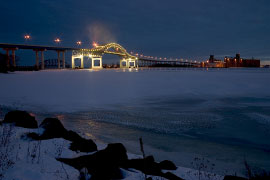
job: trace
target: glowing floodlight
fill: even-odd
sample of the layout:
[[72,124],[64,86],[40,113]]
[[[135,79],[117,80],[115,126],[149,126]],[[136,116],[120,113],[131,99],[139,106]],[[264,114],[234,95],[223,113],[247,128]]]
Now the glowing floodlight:
[[95,42],[94,41],[92,45],[94,46],[92,47],[97,47],[99,45]]

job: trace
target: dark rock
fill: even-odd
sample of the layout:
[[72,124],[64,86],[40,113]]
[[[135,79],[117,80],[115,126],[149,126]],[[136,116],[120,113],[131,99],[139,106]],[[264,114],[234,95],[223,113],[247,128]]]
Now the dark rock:
[[104,156],[105,154],[106,156],[105,160],[106,159],[109,159],[111,161],[117,162],[117,164],[121,164],[122,163],[128,159],[127,154],[127,153],[126,149],[123,144],[119,143],[116,143],[112,144],[108,144],[108,145],[104,151],[102,152]]
[[247,179],[242,177],[232,176],[228,175],[224,177],[224,180],[249,180]]
[[97,147],[95,143],[90,139],[85,139],[79,136],[76,132],[70,131],[68,131],[64,137],[67,140],[73,141],[72,142],[69,148],[73,151],[88,152],[92,152],[97,151]]
[[43,140],[57,138],[63,138],[67,140],[71,141],[70,149],[73,151],[90,152],[92,152],[97,151],[97,147],[95,143],[92,140],[83,138],[75,132],[66,130],[62,124],[61,121],[55,118],[47,118],[41,123],[40,128],[44,129],[43,134],[39,135],[35,133],[31,133],[27,134],[27,137],[32,139],[35,140]]
[[136,169],[143,172],[145,174],[159,176],[163,175],[162,174],[161,170],[158,163],[156,163],[153,157],[154,156],[149,156],[143,159],[133,159],[126,161],[125,165],[125,168],[131,168]]
[[34,117],[30,115],[30,114],[25,111],[21,111],[15,110],[17,111],[11,111],[6,114],[4,119],[2,123],[14,123],[15,125],[16,126],[26,128],[38,128],[38,124]]
[[162,177],[163,177],[169,180],[185,180],[181,178],[170,172],[166,172],[168,173],[164,173]]
[[47,118],[41,123],[40,128],[43,128],[44,130],[43,134],[39,137],[42,139],[45,139],[60,138],[66,135],[67,131],[62,124],[57,118]]
[[170,180],[181,180],[183,179],[171,173],[164,173],[163,174],[162,169],[172,170],[176,170],[178,168],[170,161],[163,161],[160,163],[156,163],[153,156],[149,156],[143,159],[135,159],[127,160],[124,165],[123,167],[126,168],[131,168],[136,169],[148,175],[160,176],[166,178]]
[[76,141],[80,141],[82,138],[80,135],[75,132],[70,130],[71,131],[67,131],[65,134],[65,139],[66,139],[73,142]]
[[177,168],[174,163],[168,160],[165,160],[159,163],[159,167],[164,170],[176,170]]
[[87,155],[72,159],[58,158],[57,160],[67,164],[79,170],[85,167],[86,167],[88,171],[91,175],[91,180],[100,180],[119,179],[123,178],[120,168],[123,163],[123,162],[127,161],[127,156],[125,147],[122,144],[119,143],[115,144],[110,144],[103,150],[97,152],[92,155]]

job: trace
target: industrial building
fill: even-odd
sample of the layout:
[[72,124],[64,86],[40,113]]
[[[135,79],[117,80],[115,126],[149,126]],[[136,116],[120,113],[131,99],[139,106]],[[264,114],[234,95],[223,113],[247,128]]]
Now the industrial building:
[[203,67],[210,67],[217,68],[221,68],[225,67],[225,65],[223,61],[221,60],[215,59],[214,55],[210,55],[210,57],[206,62],[202,62],[201,65]]
[[258,59],[242,59],[240,56],[240,54],[236,54],[236,56],[234,57],[225,57],[224,61],[225,63],[225,67],[260,67],[260,60]]
[[201,65],[201,67],[210,67],[221,68],[238,67],[260,67],[260,60],[258,59],[244,59],[240,57],[240,54],[236,54],[236,56],[234,57],[226,57],[225,56],[224,61],[220,60],[214,58],[214,55],[210,55],[210,57],[206,62],[202,62]]

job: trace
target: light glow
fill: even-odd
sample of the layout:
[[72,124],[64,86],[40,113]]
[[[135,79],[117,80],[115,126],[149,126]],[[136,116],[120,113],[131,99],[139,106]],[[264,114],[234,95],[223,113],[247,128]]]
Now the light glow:
[[60,38],[56,38],[54,41],[56,42],[54,43],[60,43],[61,42]]
[[98,45],[98,43],[94,42],[93,41],[93,45],[92,43],[93,47],[97,47]]
[[28,40],[32,38],[31,37],[29,34],[26,34],[24,37],[24,39]]

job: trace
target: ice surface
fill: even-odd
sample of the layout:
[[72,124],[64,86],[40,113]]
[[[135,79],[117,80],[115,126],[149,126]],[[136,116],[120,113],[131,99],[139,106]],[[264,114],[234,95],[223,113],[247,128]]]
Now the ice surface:
[[[109,70],[96,71],[88,70],[52,70],[33,72],[18,72],[11,74],[0,74],[1,89],[0,90],[0,103],[3,105],[38,111],[61,112],[82,111],[106,106],[114,106],[118,104],[131,104],[143,102],[148,99],[162,100],[176,97],[186,100],[188,106],[190,100],[199,100],[203,101],[211,99],[234,97],[269,97],[270,88],[269,84],[270,72],[268,69],[250,69],[233,70],[227,69],[218,70],[186,69],[179,70],[141,70],[137,71]],[[211,101],[211,105],[216,103]],[[191,102],[190,106],[194,106]]]
[[97,71],[87,70],[50,70],[35,72],[18,72],[10,74],[0,74],[0,105],[8,107],[23,109],[34,113],[40,119],[50,116],[57,116],[70,129],[74,129],[102,143],[123,142],[131,152],[139,154],[138,138],[143,137],[148,154],[154,154],[158,160],[171,159],[178,165],[192,168],[191,163],[195,157],[206,157],[216,164],[216,172],[222,173],[226,170],[243,174],[243,162],[245,158],[253,165],[260,168],[270,169],[270,127],[269,123],[270,111],[270,69],[251,69],[180,69],[106,70]]

